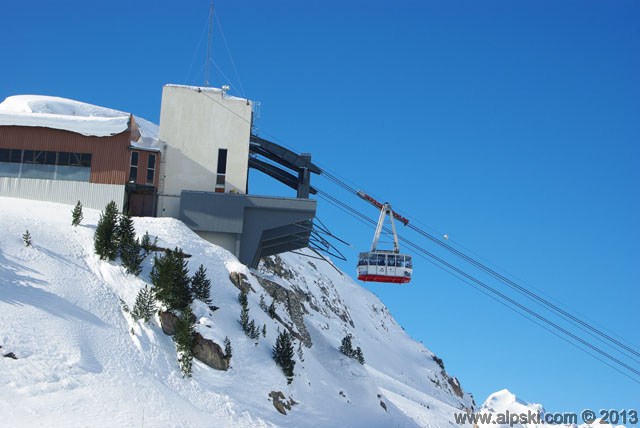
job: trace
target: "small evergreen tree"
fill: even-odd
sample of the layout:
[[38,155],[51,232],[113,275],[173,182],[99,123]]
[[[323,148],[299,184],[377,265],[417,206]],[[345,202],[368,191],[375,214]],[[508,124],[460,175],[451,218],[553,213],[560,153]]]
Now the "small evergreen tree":
[[231,360],[232,356],[232,348],[231,343],[228,337],[225,337],[224,341],[225,349],[225,358],[227,361],[228,362]]
[[276,307],[275,300],[274,298],[268,308],[267,312],[270,317],[270,318],[274,319],[276,316]]
[[192,317],[193,315],[190,307],[186,305],[176,323],[176,331],[173,339],[176,344],[178,355],[178,361],[184,377],[191,377],[193,353],[192,348],[194,343],[195,331],[195,326],[192,321]]
[[23,241],[25,246],[29,248],[32,244],[30,232],[27,229],[26,231],[22,236]]
[[353,347],[352,344],[352,336],[351,334],[347,334],[342,340],[339,349],[340,352],[345,355],[351,358],[353,357],[354,353]]
[[81,201],[80,203],[79,199],[75,207],[72,211],[72,226],[78,226],[83,219],[83,214]]
[[248,311],[249,313],[248,305],[248,301],[247,294],[242,290],[238,296],[238,300],[241,306],[241,310],[240,321],[239,321],[244,332],[247,333],[248,329],[249,321]]
[[151,238],[147,230],[143,236],[140,242],[140,244],[146,254],[150,253],[156,246],[157,242],[157,236],[152,243]]
[[291,337],[286,329],[278,335],[275,345],[272,350],[273,358],[278,366],[279,365],[287,378],[289,384],[293,381],[295,362],[294,357],[294,350]]
[[144,322],[149,322],[155,311],[155,299],[151,290],[145,284],[145,287],[139,291],[131,314],[135,321],[143,318]]
[[136,239],[134,224],[129,212],[126,212],[118,217],[118,222],[114,232],[114,237],[117,243],[120,254],[122,254],[123,249],[128,246],[132,245]]
[[198,299],[204,302],[208,305],[212,304],[211,303],[210,294],[210,289],[211,285],[209,280],[206,275],[206,270],[202,264],[191,279],[191,292],[194,298]]
[[110,201],[101,214],[94,236],[94,245],[95,253],[99,256],[101,260],[107,260],[114,261],[117,255],[118,244],[115,238],[115,231],[117,224],[117,220],[118,214],[116,202]]
[[354,352],[354,359],[355,359],[362,365],[364,365],[365,361],[364,358],[363,353],[360,347],[358,346]]
[[354,349],[352,342],[352,334],[347,334],[342,340],[341,344],[339,348],[339,351],[350,358],[357,360],[360,364],[364,364],[365,362],[362,350],[359,346]]
[[266,312],[268,309],[266,305],[266,303],[264,299],[264,295],[262,293],[260,296],[259,306],[262,310]]
[[170,309],[184,310],[193,300],[190,289],[190,279],[186,261],[184,259],[184,255],[181,249],[177,248],[174,250],[166,250],[164,255],[155,258],[153,267],[150,276],[155,289],[156,298],[164,303]]
[[298,342],[298,347],[297,351],[298,357],[300,362],[304,362],[304,355],[302,347],[302,341]]
[[140,245],[137,239],[132,242],[121,246],[120,252],[121,252],[122,265],[124,266],[127,273],[132,275],[138,276],[142,270],[142,263],[145,256],[141,253],[141,249]]
[[263,337],[266,337],[266,331],[267,333],[266,324],[263,324],[262,333]]

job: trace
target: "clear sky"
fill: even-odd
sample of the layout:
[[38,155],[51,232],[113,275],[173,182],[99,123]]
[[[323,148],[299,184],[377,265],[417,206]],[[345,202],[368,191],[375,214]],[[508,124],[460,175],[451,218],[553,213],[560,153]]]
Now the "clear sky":
[[[640,1],[292,1],[218,0],[216,27],[214,37],[212,84],[231,84],[231,93],[260,101],[259,134],[313,154],[315,162],[382,199],[390,201],[399,212],[437,231],[522,281],[638,347],[640,339]],[[122,110],[158,122],[163,83],[203,84],[208,1],[35,1],[3,3],[0,31],[0,97],[30,93],[65,97]],[[414,279],[409,286],[366,285],[382,299],[407,332],[443,358],[447,369],[481,403],[489,393],[507,387],[526,401],[543,403],[550,411],[579,411],[585,408],[640,408],[640,386],[425,261],[416,258]],[[350,260],[339,265],[353,275],[356,253],[368,249],[373,231],[321,200],[318,214],[330,229],[353,246],[341,248]],[[318,178],[313,183],[375,218],[375,209]],[[293,196],[293,192],[252,172],[251,191]],[[455,264],[477,274],[458,260]]]

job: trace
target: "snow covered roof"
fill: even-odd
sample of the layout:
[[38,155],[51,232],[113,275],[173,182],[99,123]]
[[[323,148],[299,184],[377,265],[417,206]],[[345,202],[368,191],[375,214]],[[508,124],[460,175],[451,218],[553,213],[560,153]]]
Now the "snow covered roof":
[[220,94],[225,98],[223,99],[242,101],[248,101],[247,99],[228,95],[223,89],[212,87],[205,87],[185,85],[175,84],[166,84],[165,87],[185,88],[200,92]]
[[[38,95],[18,95],[6,98],[0,105],[0,126],[15,126],[44,127],[69,131],[88,136],[104,137],[118,134],[127,130],[129,126],[130,114],[116,110],[64,98]],[[141,136],[138,140],[131,142],[133,147],[149,150],[159,150],[158,139],[158,126],[137,116],[135,120],[140,130]]]

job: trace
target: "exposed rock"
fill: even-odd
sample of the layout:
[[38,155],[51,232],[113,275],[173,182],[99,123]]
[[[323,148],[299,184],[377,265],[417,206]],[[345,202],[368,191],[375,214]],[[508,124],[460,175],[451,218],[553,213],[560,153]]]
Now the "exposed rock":
[[[332,283],[326,282],[321,278],[313,280],[313,284],[307,284],[307,279],[296,274],[292,269],[288,268],[282,259],[278,256],[271,257],[263,258],[260,267],[261,272],[268,273],[279,277],[287,281],[296,292],[300,301],[308,303],[312,310],[322,313],[328,316],[332,313],[339,317],[342,321],[354,327],[354,324],[347,309],[341,300]],[[302,289],[300,284],[305,284],[321,291],[322,295],[320,296],[321,302],[311,293]],[[302,306],[305,311],[307,309]]]
[[454,394],[459,397],[462,398],[464,394],[464,393],[458,380],[456,377],[448,377],[447,375],[447,380],[452,389]]
[[[173,336],[175,333],[176,328],[176,324],[178,320],[178,316],[173,313],[169,311],[164,311],[159,313],[159,317],[162,330],[166,335]],[[191,320],[194,324],[196,320],[195,315],[192,314]]]
[[18,359],[16,355],[12,352],[8,352],[10,353],[4,354],[4,357],[9,358],[16,360]]
[[171,312],[167,311],[165,312],[160,312],[159,317],[162,330],[166,335],[173,336],[175,333],[178,317]]
[[248,294],[250,290],[254,291],[251,286],[246,275],[242,273],[236,272],[231,272],[229,277],[232,283],[241,291]]
[[386,403],[384,401],[380,400],[380,405],[385,411],[385,412],[389,411],[387,409]]
[[208,366],[215,369],[227,371],[229,364],[221,347],[213,341],[205,338],[200,334],[196,332],[192,349],[194,357]]
[[295,327],[288,325],[278,316],[274,317],[290,331],[292,335],[302,342],[309,349],[312,345],[311,337],[304,323],[304,315],[306,311],[301,301],[300,295],[293,291],[289,290],[274,282],[261,277],[257,277],[260,284],[271,297],[285,307]]
[[286,268],[281,258],[277,255],[268,257],[262,259],[263,264],[264,268],[272,272],[277,276],[284,279],[289,280],[294,279],[294,274],[291,270]]
[[270,391],[269,396],[272,400],[273,405],[280,414],[287,415],[286,410],[290,411],[293,405],[298,404],[289,396],[289,400],[285,400],[284,394],[280,391]]

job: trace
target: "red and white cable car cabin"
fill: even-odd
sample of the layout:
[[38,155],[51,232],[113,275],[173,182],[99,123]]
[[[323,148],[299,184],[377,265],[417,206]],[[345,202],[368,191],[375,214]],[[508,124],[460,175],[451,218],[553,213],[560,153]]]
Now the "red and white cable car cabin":
[[364,252],[359,254],[358,269],[358,279],[367,282],[406,283],[410,282],[412,271],[412,259],[410,255],[397,254],[392,251],[379,250],[372,252]]
[[[402,284],[407,283],[411,280],[412,270],[412,259],[410,255],[400,254],[397,235],[393,218],[397,219],[406,225],[409,220],[393,212],[389,203],[382,204],[362,192],[358,192],[358,195],[381,210],[371,249],[369,252],[364,252],[360,253],[357,267],[358,279],[367,282],[397,283]],[[377,249],[378,243],[387,215],[391,224],[391,229],[393,234],[394,250],[385,250]]]

